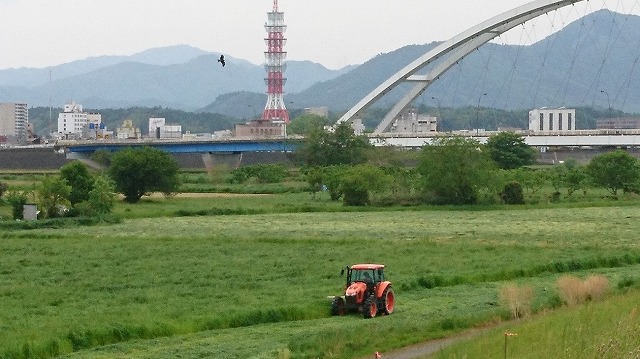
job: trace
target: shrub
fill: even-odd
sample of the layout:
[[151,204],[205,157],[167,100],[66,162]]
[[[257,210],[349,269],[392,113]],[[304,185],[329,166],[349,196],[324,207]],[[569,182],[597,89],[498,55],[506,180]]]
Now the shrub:
[[531,316],[531,308],[534,295],[533,287],[527,286],[519,287],[514,284],[509,284],[501,288],[499,295],[500,302],[509,309],[511,314],[514,319]]
[[500,194],[501,199],[503,200],[505,204],[515,205],[516,204],[523,204],[525,203],[524,199],[523,188],[521,184],[517,181],[512,181],[505,185],[503,190]]
[[0,199],[2,198],[4,194],[7,190],[8,189],[8,185],[6,183],[0,182]]
[[603,299],[608,292],[610,288],[609,280],[605,276],[601,275],[594,275],[587,278],[584,283],[588,296],[589,300],[599,300]]
[[231,183],[243,183],[252,178],[256,178],[259,183],[278,183],[288,176],[288,170],[283,164],[258,164],[239,168],[232,171],[232,176]]
[[560,277],[556,283],[559,293],[560,297],[564,303],[570,306],[577,305],[585,302],[587,298],[587,293],[584,286],[582,281],[578,278],[574,276],[565,275]]
[[12,217],[17,220],[23,218],[24,209],[24,205],[28,204],[28,193],[24,192],[20,192],[16,191],[17,192],[9,192],[6,197],[7,201],[11,205],[12,209]]
[[574,276],[563,276],[558,279],[557,284],[560,297],[564,303],[570,306],[581,304],[589,300],[600,300],[608,293],[610,286],[608,279],[604,276],[600,275],[594,275],[589,277],[584,281]]

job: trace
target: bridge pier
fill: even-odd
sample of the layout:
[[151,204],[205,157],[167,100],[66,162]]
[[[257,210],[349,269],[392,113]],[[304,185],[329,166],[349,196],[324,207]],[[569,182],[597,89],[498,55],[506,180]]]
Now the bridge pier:
[[203,153],[202,158],[204,165],[205,169],[209,172],[213,170],[216,166],[225,165],[232,169],[235,169],[241,166],[243,156],[243,152],[236,152],[232,153]]

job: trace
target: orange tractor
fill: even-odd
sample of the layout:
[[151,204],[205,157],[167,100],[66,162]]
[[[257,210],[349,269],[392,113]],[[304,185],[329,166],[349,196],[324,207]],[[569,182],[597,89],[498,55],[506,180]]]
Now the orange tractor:
[[[391,282],[385,280],[384,273],[384,265],[376,264],[357,264],[346,268],[347,273],[345,290],[343,296],[337,296],[333,298],[331,306],[331,315],[344,315],[350,312],[360,311],[365,318],[372,318],[379,314],[383,314],[387,315],[393,313],[395,306],[395,295],[392,287]],[[345,269],[343,269],[340,275],[344,275]]]

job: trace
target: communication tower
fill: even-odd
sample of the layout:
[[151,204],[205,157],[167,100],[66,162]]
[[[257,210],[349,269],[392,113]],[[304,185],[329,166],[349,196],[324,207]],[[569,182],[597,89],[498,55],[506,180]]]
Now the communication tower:
[[265,39],[267,47],[267,51],[265,51],[267,77],[265,79],[268,97],[266,105],[261,118],[264,121],[280,122],[289,123],[289,116],[283,98],[283,88],[286,81],[284,74],[286,68],[285,61],[287,53],[283,50],[286,40],[284,33],[287,27],[284,23],[284,13],[278,10],[278,0],[273,0],[273,10],[267,13],[269,19],[265,24],[265,29],[268,35]]

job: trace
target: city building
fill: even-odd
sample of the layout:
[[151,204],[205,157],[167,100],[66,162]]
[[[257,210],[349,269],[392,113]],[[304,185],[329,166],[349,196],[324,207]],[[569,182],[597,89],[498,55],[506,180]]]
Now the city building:
[[547,132],[562,133],[576,130],[576,109],[569,109],[562,107],[564,108],[552,109],[546,108],[536,109],[529,112],[529,131],[533,133],[540,133]]
[[24,144],[27,140],[27,131],[29,127],[28,105],[24,103],[0,103],[0,138],[5,142],[19,144]]
[[117,130],[117,139],[139,139],[142,137],[141,133],[140,128],[134,126],[133,120],[124,120],[122,125]]
[[413,134],[437,132],[437,117],[427,115],[419,114],[417,109],[413,108],[403,112],[400,118],[395,121],[390,130],[391,133]]
[[178,139],[182,138],[182,126],[178,125],[166,125],[166,118],[149,118],[149,138],[162,139]]
[[94,128],[99,128],[102,123],[102,117],[100,113],[88,113],[83,111],[83,106],[74,102],[64,104],[63,112],[58,114],[58,122],[57,131],[59,136],[70,138],[82,137],[84,133],[88,130],[91,123]]

